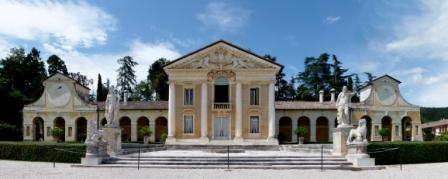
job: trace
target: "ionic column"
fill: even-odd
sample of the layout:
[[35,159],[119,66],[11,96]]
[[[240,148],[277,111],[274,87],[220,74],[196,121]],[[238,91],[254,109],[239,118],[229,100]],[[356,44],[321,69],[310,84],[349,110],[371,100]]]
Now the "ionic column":
[[242,86],[240,81],[237,81],[236,84],[235,106],[236,110],[236,120],[235,129],[236,127],[235,134],[235,140],[241,140],[242,138]]
[[207,122],[208,118],[207,109],[208,104],[207,103],[208,98],[207,95],[207,83],[205,82],[203,82],[201,86],[201,138],[207,140],[208,138],[208,126]]
[[169,92],[168,111],[168,138],[166,142],[170,143],[171,142],[176,142],[172,140],[175,140],[175,84],[172,82],[170,82],[169,85]]
[[274,135],[275,137],[275,108],[274,104],[275,102],[274,93],[275,95],[274,87],[274,83],[272,80],[269,84],[268,95],[268,129],[268,140],[275,140]]

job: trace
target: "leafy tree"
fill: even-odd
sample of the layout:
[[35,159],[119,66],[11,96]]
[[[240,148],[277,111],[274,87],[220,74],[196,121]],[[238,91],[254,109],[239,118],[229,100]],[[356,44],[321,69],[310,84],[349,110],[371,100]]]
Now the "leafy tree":
[[56,55],[51,55],[47,60],[48,68],[48,72],[50,76],[56,74],[56,73],[60,73],[66,75],[68,75],[67,67],[66,67],[65,63],[61,58]]
[[130,96],[130,99],[134,101],[147,101],[152,100],[152,95],[153,91],[151,90],[150,85],[148,82],[144,81],[139,81],[141,82],[137,84],[134,89],[134,93]]
[[169,62],[164,58],[160,58],[152,64],[151,65],[149,69],[148,74],[147,80],[150,82],[151,88],[155,92],[156,96],[155,100],[168,100],[168,96],[169,86],[167,83],[168,81],[168,77],[166,73],[164,71],[162,67]]
[[331,64],[332,71],[330,84],[332,88],[336,89],[337,91],[341,91],[345,81],[344,73],[345,73],[349,70],[347,69],[343,69],[342,66],[342,62],[341,62],[338,60],[336,55],[332,55],[333,64]]
[[109,88],[106,88],[102,82],[102,79],[100,74],[98,74],[97,89],[97,98],[96,96],[97,101],[105,101],[107,97],[108,89]]
[[0,61],[0,98],[7,102],[7,105],[3,105],[0,109],[0,122],[4,126],[16,126],[14,127],[1,128],[0,134],[4,132],[3,130],[16,131],[11,133],[7,136],[0,138],[3,140],[18,140],[22,139],[20,130],[22,127],[22,115],[21,111],[24,105],[37,100],[42,95],[43,89],[42,82],[46,79],[47,75],[44,63],[40,57],[40,52],[34,48],[26,55],[23,48],[12,48],[9,55]]
[[69,75],[69,77],[76,81],[78,83],[82,85],[87,87],[94,82],[93,81],[93,80],[88,78],[88,77],[84,75],[79,72],[73,73],[75,72],[70,72]]
[[[290,84],[289,84],[287,80],[283,79],[285,78],[285,74],[283,71],[283,69],[276,74],[275,93],[275,100],[280,101],[289,101],[294,100],[295,96],[295,92],[294,87]],[[275,62],[277,60],[275,56],[272,56],[268,54],[264,55],[264,58]]]
[[329,92],[331,88],[330,82],[331,76],[330,65],[328,64],[329,56],[327,53],[322,53],[318,58],[312,57],[307,57],[304,62],[305,70],[297,75],[297,80],[299,83],[297,94],[297,98],[300,100],[309,100],[314,101],[318,100],[319,96],[319,91],[322,90],[326,91],[327,97],[325,98],[329,98]]
[[372,76],[374,75],[370,72],[364,72],[364,73],[367,77],[367,83],[371,83],[375,77],[376,76]]
[[136,83],[136,77],[134,67],[139,64],[133,60],[131,56],[126,56],[124,57],[117,60],[117,61],[120,65],[119,69],[117,69],[118,74],[117,83],[117,89],[122,98],[124,97],[124,93],[127,92],[131,94],[133,93],[133,88]]

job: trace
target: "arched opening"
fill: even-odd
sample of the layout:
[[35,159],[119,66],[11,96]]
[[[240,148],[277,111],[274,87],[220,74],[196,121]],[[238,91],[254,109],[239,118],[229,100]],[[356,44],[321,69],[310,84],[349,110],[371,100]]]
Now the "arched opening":
[[161,137],[163,133],[167,134],[168,130],[167,129],[167,119],[164,117],[158,117],[155,121],[155,138],[156,142],[161,142]]
[[64,136],[63,134],[60,138],[60,141],[65,141],[65,121],[62,117],[57,117],[54,121],[54,127],[57,127],[63,130],[64,132],[63,131]]
[[405,141],[411,141],[412,137],[412,119],[409,117],[404,117],[401,122],[402,122],[402,140]]
[[372,125],[372,121],[370,117],[366,115],[362,117],[361,118],[361,119],[365,119],[366,121],[367,134],[366,135],[367,140],[369,141],[371,140],[371,136],[372,132],[371,134]]
[[82,117],[81,117],[76,120],[76,141],[83,142],[85,141],[87,134],[87,122],[86,118]]
[[34,129],[33,136],[33,140],[36,141],[43,141],[44,139],[44,122],[42,118],[38,117],[37,117],[33,119],[33,131]]
[[381,123],[381,127],[382,129],[387,128],[388,130],[388,132],[383,138],[384,141],[391,141],[391,132],[392,128],[390,127],[392,127],[391,122],[392,124],[392,119],[388,116],[386,116],[382,118]]
[[214,84],[214,102],[217,103],[229,103],[229,83],[227,79],[225,77],[221,76],[217,78],[216,77]]
[[107,122],[106,118],[102,118],[100,122],[100,128],[106,127],[104,126],[108,123]]
[[303,127],[307,129],[308,131],[308,132],[304,137],[304,142],[307,143],[310,141],[310,121],[308,117],[303,116],[298,119],[298,127]]
[[277,137],[280,143],[283,143],[292,142],[292,122],[291,118],[287,117],[281,117],[279,121],[279,130],[278,137]]
[[145,117],[140,117],[139,119],[138,117],[137,126],[137,137],[138,135],[137,140],[139,141],[143,141],[143,137],[140,133],[139,131],[144,127],[149,127],[149,119]]
[[131,119],[128,117],[124,117],[120,118],[119,122],[121,130],[121,141],[124,142],[130,142],[131,140]]
[[329,122],[327,118],[325,117],[318,117],[316,123],[316,142],[320,143],[324,143],[329,142]]

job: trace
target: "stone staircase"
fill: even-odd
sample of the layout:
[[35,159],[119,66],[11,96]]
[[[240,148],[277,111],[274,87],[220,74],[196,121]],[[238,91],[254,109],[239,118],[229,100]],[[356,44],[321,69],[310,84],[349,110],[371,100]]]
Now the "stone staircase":
[[331,155],[333,151],[333,145],[331,144],[294,144],[292,145],[280,145],[279,148],[280,151],[288,151],[306,153],[316,153],[320,154],[322,149],[323,153],[324,154]]
[[322,159],[320,155],[296,156],[230,156],[228,159],[227,156],[147,156],[143,155],[140,159],[135,155],[130,155],[110,158],[103,161],[102,167],[122,167],[137,168],[139,164],[140,168],[175,168],[192,169],[196,168],[201,169],[226,169],[228,164],[229,164],[230,169],[321,169],[321,167],[324,169],[352,169],[352,164],[342,157],[328,155],[324,155]]
[[139,149],[141,153],[147,152],[151,152],[158,151],[166,150],[166,147],[162,144],[138,144],[126,143],[122,145],[122,149],[121,154],[124,155],[136,153],[140,152],[139,151]]

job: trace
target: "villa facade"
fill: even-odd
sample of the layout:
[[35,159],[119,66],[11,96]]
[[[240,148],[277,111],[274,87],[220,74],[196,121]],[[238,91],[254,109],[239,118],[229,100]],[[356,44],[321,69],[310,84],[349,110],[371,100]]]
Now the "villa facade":
[[[274,96],[275,90],[274,86],[276,74],[281,70],[283,66],[225,41],[220,40],[171,62],[163,67],[169,78],[169,101],[160,101],[124,102],[120,105],[119,122],[122,132],[122,141],[142,141],[137,130],[148,125],[153,131],[150,141],[160,141],[163,133],[167,134],[167,144],[186,145],[276,145],[280,142],[297,142],[297,136],[292,132],[299,126],[307,128],[309,132],[305,138],[306,142],[328,143],[332,141],[332,132],[336,124],[335,91],[331,95],[331,101],[324,101],[322,96],[320,101],[275,101]],[[25,106],[23,110],[23,140],[52,140],[50,129],[57,127],[64,129],[65,133],[64,141],[75,141],[85,139],[87,120],[97,120],[99,129],[106,123],[104,116],[104,103],[87,103],[88,88],[78,84],[73,80],[61,74],[55,74],[44,82],[45,89],[40,99],[32,104]],[[369,140],[374,141],[382,140],[378,132],[382,128],[390,128],[390,134],[384,139],[394,141],[408,140],[417,141],[422,140],[420,108],[407,102],[401,95],[399,87],[400,82],[387,74],[374,80],[360,90],[361,103],[352,103],[351,116],[352,124],[362,117],[367,119]]]

